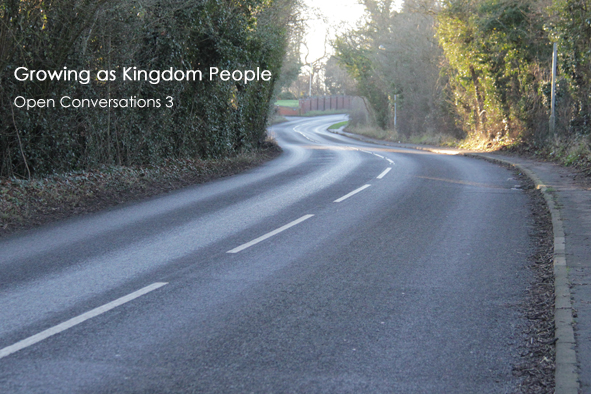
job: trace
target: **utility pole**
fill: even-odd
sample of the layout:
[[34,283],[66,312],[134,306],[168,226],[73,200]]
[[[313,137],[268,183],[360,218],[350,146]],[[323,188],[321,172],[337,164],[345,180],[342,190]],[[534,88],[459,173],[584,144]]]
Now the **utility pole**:
[[[397,98],[398,94],[395,94],[394,97],[394,116],[393,121],[394,125],[394,129],[397,130]],[[379,51],[383,51],[387,53],[392,53],[394,52],[389,50],[383,45],[379,45],[378,48]],[[389,98],[390,100],[390,95]]]
[[549,127],[550,129],[550,134],[557,138],[556,130],[555,129],[556,125],[555,112],[556,81],[557,61],[557,45],[556,41],[553,45],[552,71],[551,92],[551,111]]
[[397,130],[397,96],[399,95],[395,94],[394,99],[394,130]]

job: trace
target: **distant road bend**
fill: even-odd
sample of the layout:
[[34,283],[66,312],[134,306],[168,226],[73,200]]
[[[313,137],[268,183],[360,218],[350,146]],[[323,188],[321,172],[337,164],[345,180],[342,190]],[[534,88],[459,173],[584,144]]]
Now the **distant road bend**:
[[345,119],[341,115],[293,119],[270,130],[285,151],[279,158],[246,173],[16,235],[0,241],[0,393],[286,393],[423,393],[512,392],[518,383],[510,368],[519,362],[518,347],[523,319],[518,309],[530,277],[525,260],[532,248],[528,230],[532,223],[525,196],[510,171],[484,161],[363,143],[325,131],[328,126]]

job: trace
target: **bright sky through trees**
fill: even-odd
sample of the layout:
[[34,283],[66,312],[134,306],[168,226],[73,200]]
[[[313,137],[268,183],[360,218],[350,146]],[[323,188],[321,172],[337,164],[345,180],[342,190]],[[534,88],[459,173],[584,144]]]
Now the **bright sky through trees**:
[[[328,34],[330,34],[329,39],[333,38],[335,32],[342,32],[345,27],[355,27],[357,22],[364,16],[364,6],[360,4],[358,0],[305,0],[306,5],[310,8],[310,14],[309,29],[305,40],[310,52],[307,60],[316,60],[324,54],[324,45],[327,28],[331,28]],[[323,14],[324,21],[313,15],[313,8],[317,9]],[[327,42],[327,50],[329,54],[334,52]],[[306,49],[302,47],[302,57],[306,56]],[[398,8],[403,0],[397,0]]]

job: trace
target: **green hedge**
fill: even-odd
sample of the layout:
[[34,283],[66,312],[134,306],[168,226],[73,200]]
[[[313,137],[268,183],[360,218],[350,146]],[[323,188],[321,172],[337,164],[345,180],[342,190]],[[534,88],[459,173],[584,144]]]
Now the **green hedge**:
[[[265,137],[265,127],[275,82],[279,75],[286,44],[288,22],[294,5],[287,0],[143,0],[2,0],[0,13],[0,176],[24,176],[90,168],[103,164],[131,165],[162,162],[167,159],[188,157],[217,158],[260,146]],[[90,70],[94,79],[98,70],[113,70],[118,79],[108,82],[92,81],[86,85],[75,81],[18,81],[13,73],[19,66],[32,70]],[[135,67],[142,70],[202,70],[204,80],[194,82],[176,81],[153,84],[148,81],[122,81],[123,67]],[[60,108],[59,99],[64,96],[79,99],[160,99],[161,108]],[[209,81],[209,67],[231,70],[270,70],[272,80],[244,82],[223,81],[219,78]],[[55,99],[57,108],[17,108],[13,102],[18,95],[30,99]],[[168,96],[173,98],[174,106],[167,109]]]

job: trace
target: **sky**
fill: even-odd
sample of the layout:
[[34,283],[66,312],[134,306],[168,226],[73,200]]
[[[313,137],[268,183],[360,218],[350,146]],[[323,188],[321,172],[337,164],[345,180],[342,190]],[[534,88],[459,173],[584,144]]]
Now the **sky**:
[[[320,20],[310,20],[309,24],[310,28],[306,37],[306,40],[310,53],[308,57],[309,62],[320,58],[324,53],[324,40],[326,28],[330,26],[332,35],[337,31],[343,31],[345,25],[354,28],[359,20],[364,16],[364,6],[360,4],[358,0],[305,0],[306,5],[311,8],[315,8],[319,9],[327,20],[328,25]],[[329,44],[327,50],[332,54],[332,50]],[[305,48],[302,48],[303,56],[305,56]],[[402,0],[398,0],[397,3],[401,4]]]

